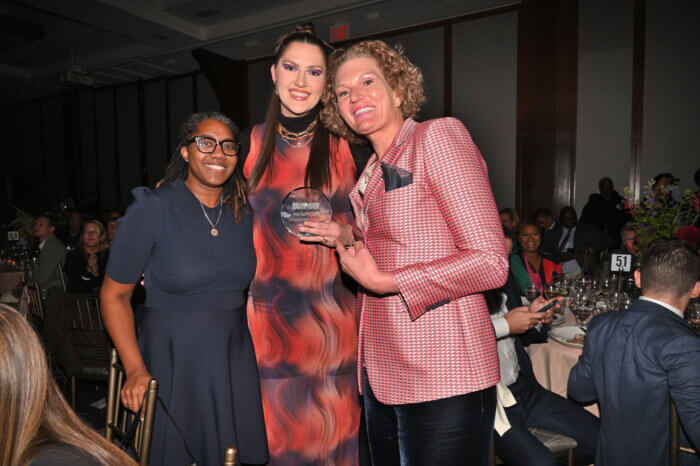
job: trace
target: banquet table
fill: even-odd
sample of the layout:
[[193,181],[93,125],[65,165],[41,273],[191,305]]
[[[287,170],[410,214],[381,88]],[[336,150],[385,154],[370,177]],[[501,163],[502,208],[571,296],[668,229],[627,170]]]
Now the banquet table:
[[[549,338],[546,343],[529,345],[526,349],[530,357],[534,373],[537,380],[543,387],[566,398],[569,373],[572,368],[577,362],[582,353],[581,349],[566,346]],[[567,310],[565,314],[566,322],[562,325],[575,325],[575,317]],[[584,407],[590,412],[599,417],[599,411],[597,403]]]
[[4,269],[0,271],[0,294],[12,290],[15,286],[21,282],[22,274],[19,270],[13,269]]

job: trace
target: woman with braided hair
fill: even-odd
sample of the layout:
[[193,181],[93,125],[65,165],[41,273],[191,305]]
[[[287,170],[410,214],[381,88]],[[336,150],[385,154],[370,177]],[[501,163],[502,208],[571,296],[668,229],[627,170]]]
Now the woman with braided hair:
[[[268,456],[255,355],[245,316],[244,292],[252,278],[256,263],[252,240],[252,216],[246,207],[245,186],[238,161],[239,147],[236,126],[220,113],[196,113],[185,120],[177,147],[158,189],[137,188],[133,190],[134,202],[119,220],[101,293],[103,318],[126,370],[126,380],[121,395],[123,405],[134,411],[138,410],[151,377],[158,379],[160,396],[172,415],[172,422],[159,405],[156,412],[150,459],[152,465],[184,465],[189,456],[185,442],[200,465],[220,465],[225,447],[236,446],[242,463],[266,463]],[[130,301],[131,293],[143,274],[146,291],[146,309],[137,339]]]

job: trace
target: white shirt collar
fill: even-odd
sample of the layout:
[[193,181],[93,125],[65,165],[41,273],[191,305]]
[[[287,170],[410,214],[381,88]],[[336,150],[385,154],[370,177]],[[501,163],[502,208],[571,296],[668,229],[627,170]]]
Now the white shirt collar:
[[641,296],[639,299],[655,303],[671,311],[675,314],[682,318],[684,318],[684,314],[682,311],[667,303],[656,299],[645,296]]
[[46,242],[46,240],[45,240],[39,244],[39,249],[42,250]]

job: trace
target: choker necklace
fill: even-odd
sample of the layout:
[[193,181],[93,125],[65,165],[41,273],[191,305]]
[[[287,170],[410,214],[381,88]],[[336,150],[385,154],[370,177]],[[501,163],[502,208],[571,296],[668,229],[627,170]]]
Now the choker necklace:
[[204,215],[207,221],[211,225],[211,230],[210,232],[212,236],[216,237],[219,233],[216,227],[220,220],[222,212],[223,206],[223,201],[221,198],[219,202],[220,210],[217,219],[215,223],[213,223],[208,216],[201,201],[198,200],[202,209]]
[[305,130],[298,132],[294,133],[284,129],[282,125],[278,123],[277,130],[283,141],[291,147],[295,147],[299,148],[306,144],[311,139],[303,140],[313,134],[317,122],[315,119]]

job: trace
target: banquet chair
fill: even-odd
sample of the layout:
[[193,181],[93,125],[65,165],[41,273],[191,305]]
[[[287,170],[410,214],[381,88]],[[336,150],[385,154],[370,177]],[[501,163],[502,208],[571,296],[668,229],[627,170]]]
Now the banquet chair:
[[80,371],[71,377],[71,404],[74,410],[76,406],[76,380],[101,381],[106,381],[109,375],[110,355],[111,344],[102,319],[99,304],[99,297],[92,294],[75,294],[75,311],[70,332],[70,336],[76,349],[81,365]]
[[224,466],[236,466],[236,456],[237,452],[236,448],[232,447],[228,447],[225,452],[224,461]]
[[44,305],[41,295],[41,290],[38,283],[34,283],[33,285],[27,285],[27,292],[31,303],[29,311],[36,318],[43,322],[45,316]]
[[[128,435],[133,422],[137,421],[136,415],[130,411],[126,410],[121,402],[120,394],[125,378],[125,371],[119,360],[116,349],[112,349],[110,355],[110,363],[108,385],[105,437],[108,441],[114,441],[123,442]],[[136,460],[139,465],[147,465],[149,460],[153,425],[157,398],[158,382],[154,377],[149,383],[144,402],[144,418],[137,426],[132,438],[126,439],[129,443],[128,447],[135,452]]]
[[59,275],[63,291],[67,291],[67,282],[64,270],[63,265],[59,263],[58,268]]
[[[528,427],[528,429],[534,436],[540,442],[557,458],[562,458],[567,457],[567,466],[573,466],[573,449],[577,447],[577,442],[573,439],[557,433],[538,428]],[[504,463],[495,455],[495,442],[491,441],[491,466]]]
[[680,425],[676,407],[672,400],[670,402],[670,466],[679,466],[679,461],[680,453],[684,453],[693,455],[697,455],[697,451],[689,447],[681,446],[679,441]]

